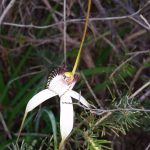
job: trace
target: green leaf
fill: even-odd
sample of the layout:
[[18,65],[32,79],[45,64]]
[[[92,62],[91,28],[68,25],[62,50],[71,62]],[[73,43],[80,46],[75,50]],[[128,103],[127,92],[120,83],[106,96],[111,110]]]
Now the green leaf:
[[51,121],[52,128],[54,139],[54,150],[57,150],[57,142],[58,144],[57,139],[57,131],[56,120],[54,115],[52,111],[50,110],[48,110],[44,108],[41,109],[43,110],[41,110],[39,115],[38,118],[38,124],[37,122],[36,126],[39,126],[39,122],[41,117],[43,113],[46,113],[48,116],[50,123]]

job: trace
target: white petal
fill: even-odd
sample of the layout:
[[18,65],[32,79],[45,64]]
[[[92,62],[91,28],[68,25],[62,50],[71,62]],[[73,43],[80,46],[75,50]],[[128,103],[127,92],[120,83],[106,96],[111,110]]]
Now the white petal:
[[64,94],[68,89],[69,91],[70,86],[66,83],[62,74],[58,75],[57,75],[50,81],[50,85],[49,83],[48,89],[54,91],[56,93],[60,96]]
[[52,97],[56,96],[57,95],[53,92],[47,89],[45,89],[41,91],[32,97],[29,101],[26,107],[26,112],[28,112],[32,110],[43,102]]
[[67,93],[72,97],[77,100],[78,100],[84,105],[89,108],[90,108],[90,104],[88,103],[84,97],[83,97],[78,93],[72,90],[69,90]]
[[72,99],[71,98],[68,94],[63,94],[65,95],[61,96],[60,101],[61,99],[60,104],[60,130],[62,139],[62,143],[64,142],[69,135],[73,127],[73,120],[74,116],[73,111]]

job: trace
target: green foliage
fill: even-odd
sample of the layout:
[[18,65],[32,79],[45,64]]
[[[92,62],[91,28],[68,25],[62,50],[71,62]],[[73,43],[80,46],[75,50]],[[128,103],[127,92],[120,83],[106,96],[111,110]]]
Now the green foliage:
[[102,149],[108,150],[112,150],[110,147],[111,142],[107,140],[101,139],[97,139],[99,138],[93,135],[89,135],[86,131],[84,134],[84,138],[86,139],[88,145],[88,149],[91,150],[104,150]]
[[[57,131],[56,120],[54,115],[52,111],[51,110],[47,110],[46,107],[44,110],[43,108],[40,112],[40,114],[38,114],[38,120],[36,124],[36,128],[39,128],[39,124],[40,118],[41,118],[43,113],[46,113],[47,114],[49,119],[47,120],[46,118],[46,124],[50,125],[49,124],[50,121],[51,123],[52,129],[54,140],[54,145],[53,143],[54,147],[54,150],[57,150],[57,145],[58,147],[57,142],[58,144],[57,139]],[[48,127],[50,127],[49,125]]]

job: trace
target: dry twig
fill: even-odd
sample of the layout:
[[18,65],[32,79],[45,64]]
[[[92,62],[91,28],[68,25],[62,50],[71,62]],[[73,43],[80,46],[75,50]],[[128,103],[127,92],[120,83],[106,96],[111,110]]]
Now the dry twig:
[[5,9],[0,17],[0,24],[1,26],[2,22],[9,11],[13,6],[15,4],[16,0],[11,0],[8,5]]

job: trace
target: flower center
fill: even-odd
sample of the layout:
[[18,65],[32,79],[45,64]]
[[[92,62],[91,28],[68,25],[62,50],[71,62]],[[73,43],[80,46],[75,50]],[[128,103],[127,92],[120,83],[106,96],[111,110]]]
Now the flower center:
[[64,75],[64,79],[68,85],[72,84],[72,83],[74,80],[74,74],[73,76],[72,72],[65,72]]
[[70,89],[72,89],[77,81],[78,79],[78,75],[76,74],[73,75],[71,72],[65,72],[65,70],[60,68],[57,69],[53,71],[52,72],[50,75],[48,79],[47,86],[48,89],[55,92],[56,93],[60,96],[64,94],[64,93]]

